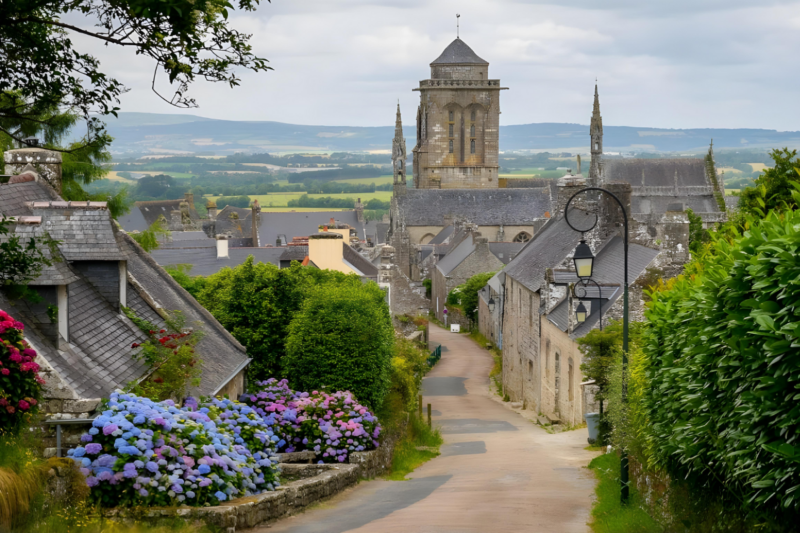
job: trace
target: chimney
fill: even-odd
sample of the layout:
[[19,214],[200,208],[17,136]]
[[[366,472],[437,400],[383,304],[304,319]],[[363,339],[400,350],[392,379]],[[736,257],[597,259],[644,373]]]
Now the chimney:
[[310,260],[321,269],[327,269],[334,270],[346,273],[350,273],[353,271],[343,263],[343,237],[340,233],[332,232],[321,232],[309,236],[308,247]]
[[194,205],[194,200],[193,193],[191,192],[186,192],[185,195],[185,200],[189,205],[190,207]]
[[169,225],[170,229],[174,231],[182,231],[182,219],[180,210],[172,210],[171,213],[171,219]]
[[206,205],[209,220],[215,220],[217,215],[217,206],[214,200],[213,201],[210,197]]
[[30,164],[41,177],[60,195],[62,194],[62,158],[61,153],[37,147],[28,147],[4,152],[5,173],[11,175],[17,175],[21,173],[26,165]]
[[217,258],[228,258],[229,256],[228,250],[229,252],[228,242],[225,236],[219,235],[221,236],[217,236]]
[[357,220],[358,222],[363,224],[365,222],[364,213],[364,206],[361,202],[361,198],[358,198],[355,204],[355,209]]
[[577,156],[577,173],[578,175],[582,175],[581,166],[581,157],[579,153]]
[[258,200],[254,199],[253,201],[251,219],[251,229],[252,243],[253,247],[260,247],[259,229],[260,215],[261,209]]
[[[564,216],[564,211],[567,203],[573,195],[587,186],[586,181],[583,177],[568,175],[558,179],[557,184],[558,189],[555,213],[559,217]],[[570,206],[577,207],[585,206],[586,197],[578,197]]]

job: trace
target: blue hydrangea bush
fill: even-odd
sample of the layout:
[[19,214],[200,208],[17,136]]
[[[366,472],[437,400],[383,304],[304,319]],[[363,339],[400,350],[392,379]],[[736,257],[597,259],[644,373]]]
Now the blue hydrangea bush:
[[157,402],[131,394],[115,392],[109,398],[101,415],[94,420],[92,428],[81,437],[82,446],[70,451],[69,455],[79,464],[89,486],[93,500],[103,506],[213,506],[233,498],[257,494],[275,489],[279,484],[275,446],[281,439],[271,431],[272,421],[266,421],[252,407],[226,399],[209,400],[201,404],[190,398],[181,409],[170,400]]

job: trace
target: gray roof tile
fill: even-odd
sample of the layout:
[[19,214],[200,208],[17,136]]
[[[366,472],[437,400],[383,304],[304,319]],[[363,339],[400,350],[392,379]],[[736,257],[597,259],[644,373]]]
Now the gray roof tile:
[[536,220],[545,218],[546,213],[551,211],[550,188],[533,188],[531,189],[410,189],[405,195],[396,197],[397,203],[405,219],[406,225],[421,226],[442,226],[446,215],[453,215],[462,217],[476,225],[531,225]]
[[463,41],[457,37],[453,42],[449,44],[439,57],[432,62],[431,65],[438,64],[479,64],[488,65],[489,63],[481,58]]

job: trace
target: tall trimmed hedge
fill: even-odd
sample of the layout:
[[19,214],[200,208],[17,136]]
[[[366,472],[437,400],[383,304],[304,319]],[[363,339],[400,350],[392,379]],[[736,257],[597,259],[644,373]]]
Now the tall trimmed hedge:
[[728,240],[717,235],[706,255],[665,291],[655,293],[649,310],[644,352],[648,358],[650,388],[645,400],[648,406],[655,460],[675,478],[686,479],[693,485],[712,490],[726,488],[744,507],[768,513],[781,512],[797,518],[800,508],[800,213],[791,211],[780,214],[772,213],[752,226],[741,238]]
[[293,388],[310,391],[325,387],[329,390],[349,390],[362,402],[373,408],[380,406],[389,389],[394,332],[384,292],[374,283],[363,283],[357,277],[350,282],[333,285],[320,285],[313,289],[290,324],[286,343],[285,372]]

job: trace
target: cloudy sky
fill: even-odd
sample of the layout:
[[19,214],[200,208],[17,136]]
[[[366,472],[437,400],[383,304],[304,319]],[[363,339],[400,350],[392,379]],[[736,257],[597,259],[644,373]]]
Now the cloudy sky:
[[[236,28],[253,34],[255,52],[269,60],[274,71],[258,74],[242,73],[242,85],[235,89],[199,81],[191,90],[201,107],[188,112],[217,119],[268,120],[302,124],[372,126],[393,124],[395,103],[399,97],[406,124],[412,123],[419,96],[411,90],[430,75],[429,65],[455,37],[455,13],[461,13],[461,38],[490,63],[490,77],[499,79],[511,90],[502,92],[501,123],[566,122],[588,123],[595,77],[599,82],[605,124],[675,128],[718,127],[800,130],[800,71],[796,55],[800,47],[800,1],[760,0],[313,0],[264,0],[256,13],[237,13],[229,19]],[[100,49],[97,53],[105,69],[132,89],[123,99],[123,111],[179,113],[149,91],[153,62],[118,49]]]

